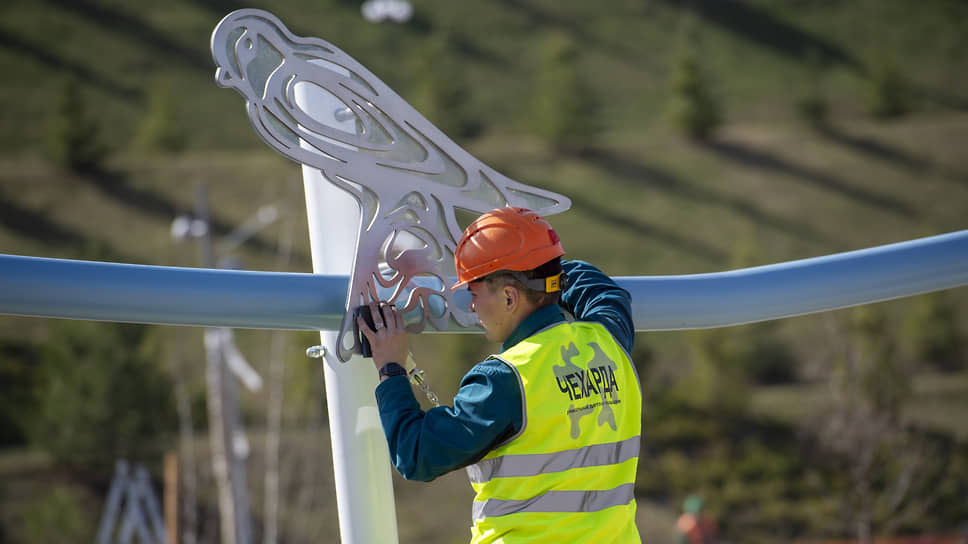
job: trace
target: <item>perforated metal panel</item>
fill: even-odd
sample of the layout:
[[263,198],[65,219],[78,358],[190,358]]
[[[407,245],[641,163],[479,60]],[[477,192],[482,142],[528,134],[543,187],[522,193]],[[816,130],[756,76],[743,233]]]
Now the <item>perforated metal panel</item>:
[[[211,49],[218,67],[216,77],[219,86],[234,88],[245,97],[247,114],[258,136],[274,149],[297,162],[321,170],[324,179],[351,194],[361,208],[358,243],[338,349],[342,361],[359,347],[355,338],[350,340],[352,309],[372,298],[393,300],[408,316],[408,331],[419,332],[428,324],[445,331],[452,322],[464,327],[477,323],[472,313],[455,303],[448,284],[454,276],[453,252],[462,231],[457,219],[457,209],[477,215],[501,206],[522,206],[546,216],[569,209],[571,201],[564,196],[514,181],[477,160],[441,132],[373,74],[341,50],[321,39],[294,36],[272,13],[247,8],[228,15],[214,30]],[[306,96],[310,102],[336,105],[323,113],[305,107]]]

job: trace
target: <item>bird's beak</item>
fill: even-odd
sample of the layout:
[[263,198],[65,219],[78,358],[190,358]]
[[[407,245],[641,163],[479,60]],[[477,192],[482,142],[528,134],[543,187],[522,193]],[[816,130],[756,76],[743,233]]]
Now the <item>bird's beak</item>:
[[219,67],[216,71],[216,84],[224,88],[228,88],[234,86],[232,83],[229,83],[232,79],[231,75],[227,69]]

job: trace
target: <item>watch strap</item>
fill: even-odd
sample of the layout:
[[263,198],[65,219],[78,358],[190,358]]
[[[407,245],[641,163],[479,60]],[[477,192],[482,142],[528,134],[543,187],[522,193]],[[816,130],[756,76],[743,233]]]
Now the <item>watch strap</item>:
[[398,376],[405,376],[407,373],[404,367],[399,364],[395,362],[389,362],[382,366],[379,370],[379,377],[387,376],[385,377]]

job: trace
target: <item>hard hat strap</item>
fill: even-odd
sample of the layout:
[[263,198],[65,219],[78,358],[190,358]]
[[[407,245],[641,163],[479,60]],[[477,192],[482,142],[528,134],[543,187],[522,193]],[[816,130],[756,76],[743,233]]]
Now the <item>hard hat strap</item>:
[[543,278],[537,278],[531,279],[526,277],[525,274],[519,271],[507,271],[511,276],[528,288],[536,291],[548,293],[557,292],[563,288],[563,273],[561,272],[551,276]]

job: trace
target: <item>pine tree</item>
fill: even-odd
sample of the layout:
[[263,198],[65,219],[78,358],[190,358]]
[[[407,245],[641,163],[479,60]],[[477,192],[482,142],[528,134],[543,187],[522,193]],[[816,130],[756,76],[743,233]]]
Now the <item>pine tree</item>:
[[178,122],[173,99],[169,82],[163,78],[158,80],[150,87],[148,95],[148,109],[138,128],[134,141],[135,149],[144,152],[161,152],[176,153],[184,150],[187,144],[186,134]]
[[816,50],[811,50],[805,58],[805,80],[801,94],[796,101],[796,111],[800,117],[814,127],[822,127],[828,123],[829,103],[823,88],[823,65],[820,57]]
[[871,64],[871,77],[867,91],[867,108],[871,115],[878,119],[884,120],[898,118],[908,113],[912,109],[909,85],[901,73],[893,59],[880,53]]
[[68,78],[63,82],[47,126],[46,137],[48,154],[57,165],[78,172],[99,169],[107,155],[107,149],[100,139],[99,126],[85,102],[78,83],[75,78]]
[[454,47],[452,39],[447,35],[432,37],[420,47],[412,58],[409,72],[414,75],[412,103],[417,110],[448,136],[455,139],[474,136],[480,128],[480,123],[470,116],[466,104],[469,95],[462,68],[454,59],[453,52]]
[[907,319],[905,330],[912,344],[913,356],[916,361],[928,364],[942,371],[959,371],[968,368],[968,356],[965,352],[966,343],[958,323],[956,308],[943,290],[918,297],[915,302],[915,307]]
[[749,384],[742,364],[743,347],[733,328],[727,329],[719,328],[690,332],[691,364],[690,370],[678,385],[683,397],[692,405],[706,410],[723,418],[737,417],[746,411],[749,401]]
[[699,58],[693,49],[689,49],[678,58],[670,80],[672,95],[668,108],[668,114],[673,123],[688,137],[699,140],[709,139],[721,122],[721,113],[719,105],[714,98],[708,83],[702,71]]
[[531,105],[530,129],[533,134],[563,151],[580,151],[588,147],[601,129],[598,119],[598,104],[591,89],[584,80],[578,66],[578,49],[570,38],[560,34],[555,34],[541,42],[540,57]]
[[157,348],[147,335],[147,328],[139,325],[106,324],[83,321],[67,321],[56,325],[52,333],[53,341],[45,345],[41,356],[44,378],[39,388],[39,408],[31,428],[33,441],[49,453],[56,462],[86,476],[105,477],[112,471],[116,458],[153,461],[169,446],[175,427],[173,385],[158,363]]

